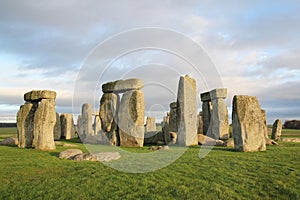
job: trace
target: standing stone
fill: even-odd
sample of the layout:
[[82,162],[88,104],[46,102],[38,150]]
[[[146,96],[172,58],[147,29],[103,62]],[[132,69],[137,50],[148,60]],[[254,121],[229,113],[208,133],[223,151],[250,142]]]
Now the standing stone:
[[54,134],[53,132],[54,136],[54,140],[60,140],[61,138],[61,127],[60,118],[58,113],[56,113],[56,123],[54,127]]
[[218,138],[224,139],[228,139],[229,137],[229,132],[228,113],[227,106],[224,100],[226,98],[227,94],[227,90],[226,88],[222,88],[218,89],[215,89],[209,92],[212,100],[212,107],[210,124],[209,129],[206,135],[214,139],[220,139]]
[[91,104],[83,104],[82,106],[81,125],[82,129],[82,133],[83,137],[87,136],[88,135],[93,135],[94,132],[92,126],[92,108]]
[[33,90],[24,94],[24,100],[27,101],[41,101],[43,99],[55,99],[56,97],[56,93],[55,91],[43,90]]
[[258,101],[256,97],[239,95],[238,96],[234,96],[233,101],[232,122],[234,143],[235,149],[239,151],[249,152],[254,151],[265,151],[266,149],[263,119],[261,113],[261,109]]
[[117,132],[117,126],[116,121],[118,109],[119,101],[120,103],[119,96],[120,95],[113,93],[104,93],[101,98],[100,103],[100,116],[102,129],[105,135],[112,145],[118,145],[119,143],[119,136]]
[[264,128],[263,126],[265,138],[267,139],[268,137],[267,120],[266,117],[266,111],[262,109],[261,112],[263,120]]
[[118,116],[118,121],[120,141],[120,146],[141,147],[143,146],[144,138],[144,111],[145,113],[144,95],[141,90],[134,90],[132,91],[128,91],[123,94],[120,105]]
[[146,132],[156,132],[156,126],[155,117],[151,117],[149,115],[146,119]]
[[21,148],[27,148],[32,146],[32,144],[34,136],[34,114],[38,106],[38,103],[34,103],[26,102],[25,104],[20,107],[20,109],[17,114],[17,120],[18,140],[19,140],[18,147]]
[[277,119],[274,123],[272,129],[272,135],[271,139],[276,139],[276,140],[280,138],[281,137],[282,127],[282,121],[279,119]]
[[101,126],[101,120],[99,115],[95,115],[94,122],[94,134],[96,135],[101,134],[102,127]]
[[82,129],[82,121],[81,123],[82,119],[82,115],[78,115],[77,120],[77,132],[78,136],[80,136],[81,137],[83,132]]
[[53,132],[56,121],[55,100],[53,99],[42,99],[37,109],[36,110],[34,117],[34,144],[36,149],[45,150],[54,150],[55,146]]
[[177,103],[177,128],[178,126],[177,140],[178,144],[183,146],[196,145],[198,144],[197,139],[197,110],[196,87],[196,81],[188,76],[187,74],[186,76],[182,77],[180,77],[178,88]]
[[169,126],[169,131],[171,132],[175,132],[179,131],[177,129],[177,102],[174,102],[170,103],[170,111]]
[[62,137],[68,140],[74,138],[75,136],[75,131],[73,115],[71,114],[62,114],[60,115],[61,129],[61,133]]
[[161,123],[163,135],[164,135],[164,139],[166,144],[169,144],[171,141],[170,129],[169,125],[170,119],[170,113],[167,113],[167,116],[164,117],[162,123]]
[[199,112],[198,116],[197,114],[197,134],[201,134],[204,135],[203,132],[203,125],[202,112]]
[[209,129],[211,117],[212,108],[210,92],[205,92],[200,95],[202,103],[202,113],[203,127],[203,131],[204,135],[206,135]]

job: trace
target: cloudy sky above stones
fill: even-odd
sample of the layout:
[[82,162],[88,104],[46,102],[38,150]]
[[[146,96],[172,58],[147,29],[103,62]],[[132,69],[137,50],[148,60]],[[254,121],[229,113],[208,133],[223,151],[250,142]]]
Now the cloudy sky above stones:
[[[300,13],[300,6],[299,1],[278,0],[274,1],[241,1],[229,0],[219,1],[215,0],[199,1],[162,1],[158,0],[144,1],[134,0],[118,1],[55,1],[31,1],[4,0],[0,2],[0,65],[1,69],[0,78],[0,121],[14,121],[19,105],[23,103],[23,93],[33,89],[51,89],[57,91],[57,111],[61,113],[66,112],[77,114],[79,104],[89,100],[83,88],[73,86],[84,85],[78,79],[87,57],[100,43],[112,36],[128,30],[146,27],[158,27],[178,32],[195,41],[204,49],[214,63],[223,83],[224,87],[228,88],[228,97],[226,101],[230,109],[233,95],[238,94],[244,94],[257,96],[263,109],[267,110],[268,123],[272,123],[275,118],[280,118],[284,120],[300,118],[300,96],[299,92],[300,74]],[[144,79],[147,84],[161,79],[164,84],[149,84],[145,88],[146,110],[148,115],[158,115],[157,110],[168,111],[168,103],[175,100],[176,91],[178,83],[178,73],[194,75],[183,61],[165,52],[154,50],[145,50],[132,53],[117,60],[111,65],[104,78],[94,77],[101,81],[108,81],[120,78],[135,77]],[[94,98],[94,108],[97,109],[97,102],[102,94],[99,85],[91,85],[91,94]],[[211,88],[205,88],[203,80],[197,80],[197,92],[201,92]],[[74,91],[84,94],[74,101]],[[122,45],[122,41],[119,47],[116,45],[107,51],[113,52]],[[100,72],[105,69],[97,68]],[[89,72],[91,77],[93,73]]]

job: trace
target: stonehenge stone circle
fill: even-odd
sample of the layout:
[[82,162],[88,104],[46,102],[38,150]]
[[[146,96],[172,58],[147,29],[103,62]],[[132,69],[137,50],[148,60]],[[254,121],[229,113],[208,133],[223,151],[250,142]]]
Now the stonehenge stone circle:
[[54,140],[58,140],[61,139],[61,125],[59,113],[56,113],[56,123],[54,127]]
[[17,120],[18,140],[19,140],[18,147],[21,148],[28,148],[32,146],[32,144],[34,136],[34,115],[36,110],[38,106],[38,103],[34,102],[33,103],[29,102],[24,103],[26,104],[20,106],[20,109],[17,114]]
[[198,144],[197,137],[197,110],[196,87],[196,83],[195,79],[192,78],[187,75],[185,76],[180,77],[178,88],[177,101],[177,125],[178,129],[177,136],[177,143],[180,145],[185,146],[196,145]]
[[260,151],[266,151],[266,146],[264,128],[264,123],[259,103],[256,97],[249,96],[243,95],[236,95],[233,99],[232,123],[233,131],[234,145],[236,150],[245,152]]
[[275,119],[277,120],[273,123],[272,130],[272,134],[271,139],[276,139],[274,140],[280,139],[282,130],[282,121],[279,119]]
[[229,136],[229,129],[228,112],[226,102],[223,100],[226,98],[227,94],[227,89],[225,88],[218,88],[220,89],[215,89],[211,91],[210,90],[210,95],[212,102],[212,106],[210,124],[209,129],[206,135],[214,139],[219,139],[219,138],[223,139],[227,139]]
[[143,88],[144,86],[144,82],[140,79],[129,79],[125,80],[118,80],[113,82],[109,82],[102,85],[102,89],[103,93],[122,93],[133,90],[139,90]]
[[144,97],[144,93],[140,90],[132,90],[124,93],[122,97],[119,109],[118,118],[119,133],[120,141],[120,146],[131,146],[142,147],[144,142],[144,116],[145,110]]
[[203,131],[204,135],[206,135],[208,131],[210,124],[212,108],[210,93],[211,92],[204,92],[206,93],[201,93],[200,96],[202,103],[202,113],[203,127]]
[[199,112],[198,116],[197,114],[197,134],[203,134],[204,136],[203,129],[203,117],[202,112]]
[[149,115],[146,119],[146,132],[155,132],[156,130],[156,124],[155,117],[150,117]]
[[164,117],[162,123],[161,123],[163,135],[164,135],[164,140],[167,145],[170,141],[171,143],[171,138],[169,125],[170,117],[170,113],[167,113],[167,116]]
[[60,115],[61,129],[61,136],[67,140],[71,139],[75,137],[75,131],[73,115],[71,114],[65,114],[65,113]]
[[53,134],[54,128],[56,121],[55,100],[53,99],[42,99],[40,102],[38,107],[35,112],[34,119],[34,136],[33,145],[34,145],[36,149],[45,150],[54,150],[55,148],[54,138]]
[[77,120],[77,133],[79,136],[83,136],[82,123],[81,124],[82,119],[82,115],[78,115]]

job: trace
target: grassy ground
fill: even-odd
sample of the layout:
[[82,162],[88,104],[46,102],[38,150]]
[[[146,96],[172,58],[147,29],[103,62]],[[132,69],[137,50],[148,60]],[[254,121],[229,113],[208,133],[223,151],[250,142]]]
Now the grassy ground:
[[[87,162],[78,162],[58,159],[57,155],[68,147],[58,146],[56,150],[51,152],[44,152],[32,149],[19,149],[15,147],[0,146],[0,178],[1,182],[0,193],[0,199],[300,199],[300,161],[299,157],[300,143],[280,143],[282,146],[269,146],[266,152],[247,153],[235,152],[231,148],[221,147],[215,147],[203,160],[198,157],[200,147],[190,147],[180,158],[170,165],[162,169],[153,172],[136,174],[121,172],[111,168],[101,163]],[[150,152],[146,147],[141,148],[123,148],[127,151],[142,153]],[[80,149],[86,151],[84,146],[73,141]],[[177,151],[175,147],[170,148],[169,152]],[[1,137],[7,133],[0,131]]]

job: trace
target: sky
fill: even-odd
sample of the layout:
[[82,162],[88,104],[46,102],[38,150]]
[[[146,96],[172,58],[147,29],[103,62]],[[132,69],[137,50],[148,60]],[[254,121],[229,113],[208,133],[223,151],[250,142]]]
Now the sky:
[[299,92],[300,74],[300,6],[299,1],[283,0],[272,1],[238,0],[190,0],[186,1],[172,0],[131,0],[119,1],[85,0],[54,1],[32,0],[25,1],[9,0],[0,0],[0,122],[15,122],[18,108],[24,103],[23,94],[34,89],[49,89],[57,92],[56,107],[57,112],[78,114],[82,103],[92,103],[94,110],[99,109],[99,101],[102,95],[101,86],[105,82],[128,78],[139,78],[144,80],[145,84],[144,90],[146,107],[146,115],[154,115],[159,121],[169,108],[169,103],[176,100],[179,77],[188,74],[197,80],[198,112],[201,108],[200,93],[219,87],[224,87],[228,89],[226,101],[230,113],[233,95],[249,95],[258,97],[261,107],[267,111],[267,123],[271,124],[278,118],[283,120],[300,119],[300,96]]

